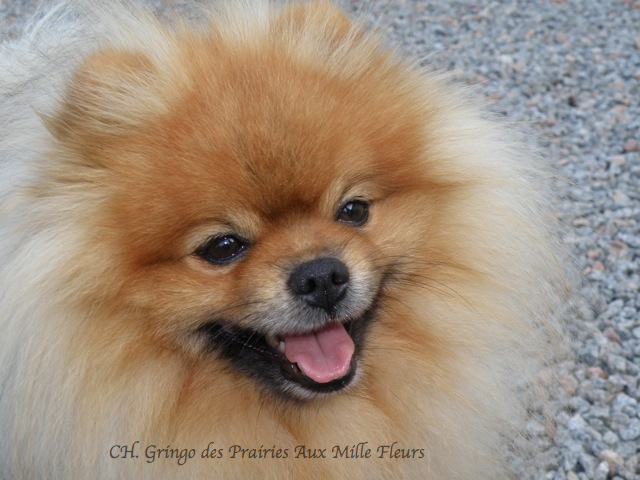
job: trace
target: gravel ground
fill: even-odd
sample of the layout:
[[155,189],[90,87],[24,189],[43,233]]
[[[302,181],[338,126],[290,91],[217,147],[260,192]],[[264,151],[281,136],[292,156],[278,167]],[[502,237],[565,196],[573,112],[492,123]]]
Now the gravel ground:
[[[523,124],[539,139],[540,148],[569,182],[558,205],[558,214],[566,225],[564,240],[574,255],[581,274],[580,290],[589,303],[568,316],[574,331],[578,361],[565,368],[555,403],[553,421],[531,421],[528,426],[529,441],[541,447],[544,453],[529,462],[514,461],[521,478],[559,480],[640,479],[640,209],[640,0],[516,0],[432,1],[408,0],[361,2],[343,0],[346,9],[365,13],[372,22],[378,23],[392,44],[440,69],[451,70],[457,79],[476,86],[479,94],[487,97],[493,110]],[[25,19],[40,2],[1,0],[0,5],[0,37],[17,37]],[[153,1],[155,7],[183,7],[186,1]]]

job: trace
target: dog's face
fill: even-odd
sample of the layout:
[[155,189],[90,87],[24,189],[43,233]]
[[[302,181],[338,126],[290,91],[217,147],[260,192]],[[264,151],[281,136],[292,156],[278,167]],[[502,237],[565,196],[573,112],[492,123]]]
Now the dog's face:
[[404,69],[393,65],[388,58],[371,59],[371,68],[351,77],[272,44],[267,51],[220,45],[207,38],[196,38],[181,47],[179,66],[163,71],[141,52],[98,51],[80,67],[65,107],[52,127],[77,158],[91,165],[88,183],[95,177],[104,191],[104,210],[95,220],[100,244],[120,267],[111,272],[114,302],[127,311],[149,339],[201,362],[223,360],[229,367],[256,380],[268,390],[297,400],[340,390],[360,379],[367,350],[367,332],[372,322],[395,322],[390,300],[400,301],[425,263],[447,255],[434,230],[447,186],[429,179],[424,140],[425,110],[407,88]]

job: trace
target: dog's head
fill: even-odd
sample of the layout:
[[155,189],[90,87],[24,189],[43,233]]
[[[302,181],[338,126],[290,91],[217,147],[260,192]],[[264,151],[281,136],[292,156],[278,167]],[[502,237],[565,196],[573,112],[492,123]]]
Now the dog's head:
[[203,363],[217,356],[274,392],[300,399],[345,388],[359,378],[367,348],[367,332],[374,321],[394,322],[389,300],[400,301],[416,282],[424,282],[417,272],[447,255],[448,246],[436,227],[446,208],[439,208],[451,186],[430,173],[426,126],[434,114],[418,92],[418,75],[386,53],[375,40],[353,27],[335,8],[323,3],[295,7],[270,17],[251,39],[214,26],[209,33],[178,35],[161,59],[143,51],[107,49],[92,54],[79,68],[66,95],[63,109],[49,125],[63,147],[68,161],[60,180],[81,184],[101,207],[93,215],[95,247],[109,260],[102,294],[134,320],[122,328],[136,328],[155,341]]

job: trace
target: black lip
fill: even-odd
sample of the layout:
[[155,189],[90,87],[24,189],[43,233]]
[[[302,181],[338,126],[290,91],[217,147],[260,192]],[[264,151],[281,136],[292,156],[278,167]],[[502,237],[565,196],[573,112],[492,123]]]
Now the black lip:
[[350,385],[355,378],[358,366],[358,359],[362,348],[367,327],[373,315],[373,309],[369,309],[363,315],[344,324],[354,343],[355,349],[349,371],[342,377],[326,383],[317,383],[303,374],[296,365],[288,361],[284,355],[276,350],[267,343],[263,335],[255,331],[235,327],[224,321],[216,321],[205,324],[198,329],[198,333],[206,337],[210,351],[218,353],[234,367],[243,373],[250,376],[259,382],[270,391],[289,398],[298,396],[293,393],[292,384],[302,388],[310,393],[324,394],[339,391]]

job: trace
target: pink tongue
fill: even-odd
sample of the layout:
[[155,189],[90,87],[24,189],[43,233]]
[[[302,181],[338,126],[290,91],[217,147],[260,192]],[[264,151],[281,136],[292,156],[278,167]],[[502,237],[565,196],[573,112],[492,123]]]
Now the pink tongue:
[[325,383],[342,377],[348,373],[355,348],[354,343],[342,324],[333,324],[320,331],[308,334],[296,336],[290,336],[283,338],[285,345],[285,355],[290,362],[296,363],[306,376],[319,383]]

